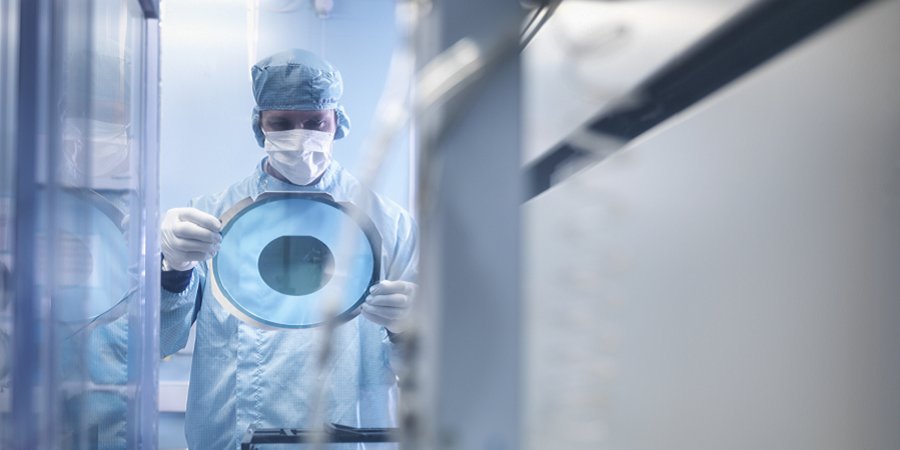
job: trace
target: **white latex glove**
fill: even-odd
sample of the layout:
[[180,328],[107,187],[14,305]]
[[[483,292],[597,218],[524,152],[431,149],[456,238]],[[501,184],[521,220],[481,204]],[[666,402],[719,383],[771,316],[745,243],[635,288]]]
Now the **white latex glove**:
[[403,281],[382,281],[370,288],[370,293],[362,307],[362,315],[369,320],[383,326],[393,333],[402,333],[407,328],[412,301],[418,286],[414,283]]
[[220,231],[222,226],[219,219],[198,209],[187,207],[183,208],[174,208],[167,211],[160,228],[160,246],[163,256],[163,270],[188,270],[196,266],[198,261],[203,261],[213,257],[217,252],[222,239]]

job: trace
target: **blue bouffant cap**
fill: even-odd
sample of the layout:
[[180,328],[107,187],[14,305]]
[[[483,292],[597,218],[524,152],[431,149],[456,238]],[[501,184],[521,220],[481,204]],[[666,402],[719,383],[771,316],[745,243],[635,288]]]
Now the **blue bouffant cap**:
[[339,102],[343,92],[342,74],[330,64],[310,51],[295,49],[291,49],[265,58],[256,63],[251,69],[253,94],[256,101],[252,116],[252,127],[259,145],[264,147],[264,136],[260,123],[260,111],[271,110],[312,110],[335,109],[337,117],[335,139],[339,139],[349,134],[350,122],[348,117]]

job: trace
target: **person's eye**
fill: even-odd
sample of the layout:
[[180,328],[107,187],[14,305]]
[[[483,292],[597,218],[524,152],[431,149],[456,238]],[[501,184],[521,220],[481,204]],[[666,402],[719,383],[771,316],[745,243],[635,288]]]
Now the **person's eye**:
[[275,131],[284,131],[290,129],[291,127],[290,123],[286,121],[271,121],[267,122],[267,126],[270,130]]
[[304,128],[307,129],[316,130],[320,130],[324,129],[326,125],[326,121],[322,120],[310,120],[304,123]]

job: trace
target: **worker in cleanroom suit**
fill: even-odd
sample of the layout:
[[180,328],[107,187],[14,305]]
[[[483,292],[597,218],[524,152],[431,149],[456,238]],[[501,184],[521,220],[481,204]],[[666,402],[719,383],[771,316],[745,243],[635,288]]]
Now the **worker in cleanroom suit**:
[[[350,202],[364,209],[381,236],[381,282],[372,287],[358,317],[334,329],[332,363],[326,372],[325,421],[358,427],[395,427],[396,376],[391,366],[396,346],[406,326],[416,273],[416,225],[408,213],[394,203],[370,191],[332,159],[332,142],[349,134],[350,121],[339,103],[343,88],[340,73],[318,56],[303,50],[289,50],[261,60],[252,69],[253,92],[256,102],[251,123],[259,144],[268,154],[249,175],[219,194],[196,197],[189,208],[175,208],[166,213],[161,226],[162,273],[161,326],[161,352],[168,356],[185,346],[191,324],[196,323],[196,343],[193,356],[185,428],[190,449],[237,449],[247,428],[284,427],[309,428],[317,375],[316,354],[322,334],[317,329],[269,330],[255,328],[233,317],[212,298],[205,264],[197,264],[214,256],[221,241],[221,224],[218,218],[238,201],[272,191],[326,193],[339,202]],[[354,445],[327,448],[358,448]]]

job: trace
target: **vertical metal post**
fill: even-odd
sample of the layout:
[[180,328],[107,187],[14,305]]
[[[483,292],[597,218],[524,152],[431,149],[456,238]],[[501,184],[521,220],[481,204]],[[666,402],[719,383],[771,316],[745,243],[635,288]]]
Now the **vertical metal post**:
[[155,450],[158,442],[158,419],[159,305],[160,292],[158,230],[159,179],[158,168],[159,146],[159,20],[145,15],[142,25],[141,52],[142,70],[140,83],[142,88],[141,103],[141,122],[143,130],[140,141],[139,184],[140,188],[138,202],[141,215],[132,229],[141,234],[142,250],[142,259],[140,263],[141,284],[140,295],[129,308],[129,341],[134,343],[132,348],[138,356],[129,366],[129,384],[136,388],[129,410],[127,437],[130,448]]
[[46,74],[44,61],[47,55],[47,3],[41,0],[22,1],[19,6],[18,99],[16,107],[17,123],[16,141],[15,200],[13,279],[14,317],[13,323],[12,390],[12,409],[15,413],[11,421],[13,447],[18,450],[40,448],[37,430],[36,392],[40,354],[37,350],[39,341],[37,293],[35,268],[37,209],[37,162],[39,153],[46,153],[47,140],[42,138],[44,101],[46,100]]
[[[454,114],[445,114],[439,137],[428,131],[428,120],[420,120],[419,144],[423,154],[420,178],[424,191],[418,202],[422,218],[422,307],[426,320],[422,331],[418,388],[427,400],[420,418],[426,439],[423,448],[512,450],[521,448],[520,435],[520,213],[523,185],[520,169],[520,71],[517,53],[511,51],[453,104]],[[465,37],[484,44],[518,26],[521,14],[520,2],[500,0],[449,0],[436,2],[431,19],[437,22],[422,26],[435,40],[432,52],[423,49],[422,63]]]

